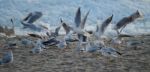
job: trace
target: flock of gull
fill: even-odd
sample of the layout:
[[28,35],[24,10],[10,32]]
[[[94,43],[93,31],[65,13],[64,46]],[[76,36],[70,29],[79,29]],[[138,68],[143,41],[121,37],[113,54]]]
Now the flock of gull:
[[[42,17],[42,12],[33,12],[28,14],[24,19],[20,21],[23,26],[23,29],[28,29],[26,28],[36,31],[40,31],[46,34],[47,35],[43,36],[36,34],[32,33],[28,34],[30,36],[35,38],[35,41],[33,41],[26,39],[22,39],[21,43],[25,45],[25,46],[29,45],[33,45],[34,46],[32,50],[31,49],[31,53],[36,54],[40,54],[45,48],[51,46],[58,46],[56,47],[60,49],[64,49],[68,46],[73,42],[75,42],[77,47],[76,48],[75,50],[79,52],[87,52],[89,53],[98,52],[105,56],[108,56],[117,57],[122,54],[114,48],[106,45],[102,36],[106,30],[108,26],[111,22],[114,16],[112,15],[102,22],[102,24],[97,24],[96,26],[96,30],[91,30],[89,31],[85,30],[85,26],[87,18],[90,13],[90,11],[87,12],[83,18],[81,18],[81,11],[80,7],[79,7],[76,12],[74,20],[74,22],[72,25],[67,23],[61,19],[60,20],[61,25],[57,27],[54,31],[55,32],[48,30],[48,28],[47,27],[40,25],[33,24],[38,20],[38,19]],[[111,43],[120,45],[122,42],[121,37],[120,39],[121,32],[126,26],[127,25],[134,21],[138,18],[142,17],[142,16],[137,9],[137,11],[130,15],[130,16],[122,18],[117,24],[116,23],[113,29],[117,32],[117,36],[116,38],[111,40]],[[6,46],[8,50],[7,52],[3,54],[3,56],[0,61],[0,65],[10,63],[14,62],[13,61],[13,53],[11,49],[11,47],[16,46],[16,44],[8,44],[10,45]],[[60,37],[59,31],[62,26],[66,33],[65,34],[62,38],[58,38],[59,35]],[[4,30],[2,26],[0,29],[2,34],[2,30]],[[11,19],[12,24],[13,24],[13,20]]]

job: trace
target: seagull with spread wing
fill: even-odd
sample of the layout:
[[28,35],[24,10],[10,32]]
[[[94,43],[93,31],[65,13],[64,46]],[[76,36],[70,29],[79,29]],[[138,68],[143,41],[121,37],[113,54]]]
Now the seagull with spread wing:
[[93,32],[94,37],[95,35],[96,40],[100,40],[101,37],[105,31],[107,27],[110,23],[112,21],[113,15],[112,15],[106,19],[102,24],[101,26],[99,25],[96,26],[96,30],[97,31]]
[[[126,26],[127,25],[133,22],[137,19],[141,17],[142,17],[142,16],[138,10],[132,14],[131,15],[127,17],[123,17],[114,27],[114,29],[115,31],[116,29],[118,36],[121,32]],[[120,32],[119,30],[120,28]]]
[[69,42],[73,42],[78,41],[78,39],[74,37],[73,36],[73,31],[72,31],[70,26],[68,25],[61,19],[62,26],[64,29],[66,33],[65,35],[65,39],[67,43]]
[[21,22],[24,27],[22,28],[28,28],[35,31],[42,31],[44,28],[45,30],[45,28],[39,25],[40,26],[33,24],[33,23],[38,20],[38,19],[42,17],[43,13],[42,15],[42,12],[34,11],[36,12],[33,12],[29,13],[27,17],[24,18]]

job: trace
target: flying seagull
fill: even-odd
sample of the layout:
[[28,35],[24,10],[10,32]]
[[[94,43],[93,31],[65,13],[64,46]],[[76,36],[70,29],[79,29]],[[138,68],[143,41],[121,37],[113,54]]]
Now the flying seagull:
[[97,25],[96,27],[96,31],[94,33],[93,31],[93,35],[97,38],[95,39],[99,40],[101,36],[101,34],[102,36],[105,31],[107,27],[110,23],[112,21],[113,15],[112,15],[106,19],[102,24],[101,26]]
[[43,13],[42,15],[42,12],[39,12],[35,11],[37,12],[32,12],[28,14],[28,16],[24,18],[21,22],[23,24],[24,28],[28,28],[35,31],[40,31],[44,29],[46,28],[43,28],[43,27],[39,25],[38,27],[38,25],[34,25],[33,23],[38,20],[38,19],[42,17]]
[[65,37],[66,42],[68,43],[69,42],[73,42],[78,41],[78,39],[74,37],[73,38],[73,33],[70,26],[67,24],[61,19],[62,26],[64,29],[66,33],[64,39]]
[[42,15],[42,12],[36,12],[38,11],[30,13],[29,13],[27,17],[22,20],[24,21],[28,21],[26,22],[32,24],[33,23],[37,20],[42,17],[43,13]]
[[59,35],[59,31],[61,27],[62,26],[58,26],[55,30],[55,31],[50,34],[47,33],[48,36],[51,37],[55,37],[55,38]]
[[[134,21],[138,18],[142,17],[142,16],[138,10],[129,16],[127,17],[124,17],[115,25],[114,30],[116,30],[118,34],[118,36],[121,33],[122,29],[124,29],[126,27],[127,24],[129,24]],[[120,32],[119,29],[121,29]],[[122,29],[121,28],[122,28]]]

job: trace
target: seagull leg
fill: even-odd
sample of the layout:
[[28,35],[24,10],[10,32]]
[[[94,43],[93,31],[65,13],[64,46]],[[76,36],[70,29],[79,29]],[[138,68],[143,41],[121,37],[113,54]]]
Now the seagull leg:
[[125,25],[121,28],[120,33],[121,33],[124,28],[125,28],[127,24]]
[[120,33],[117,29],[116,31],[118,36]]

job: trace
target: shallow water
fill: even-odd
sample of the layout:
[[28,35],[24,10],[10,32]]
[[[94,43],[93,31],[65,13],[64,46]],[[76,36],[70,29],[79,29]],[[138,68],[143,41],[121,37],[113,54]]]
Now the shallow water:
[[[9,25],[9,27],[11,27],[10,18],[14,18],[17,34],[21,34],[25,32],[23,29],[23,32],[19,30],[22,26],[20,22],[20,20],[24,18],[29,12],[38,11],[42,11],[43,13],[43,17],[36,22],[35,24],[43,24],[52,29],[57,26],[61,24],[60,23],[59,19],[62,18],[68,23],[71,25],[73,25],[75,13],[78,7],[80,6],[81,8],[82,14],[82,18],[89,9],[90,11],[90,13],[87,20],[87,29],[95,28],[98,19],[100,22],[100,23],[104,20],[109,16],[113,14],[114,14],[114,18],[113,19],[112,24],[116,24],[122,17],[128,16],[137,10],[139,10],[144,16],[143,20],[137,21],[136,21],[132,24],[127,26],[123,33],[133,34],[150,33],[150,11],[149,9],[150,5],[150,1],[148,0],[74,0],[76,1],[68,0],[45,0],[0,0],[0,24],[4,26],[5,25]],[[108,29],[109,32],[112,32],[111,25]]]

